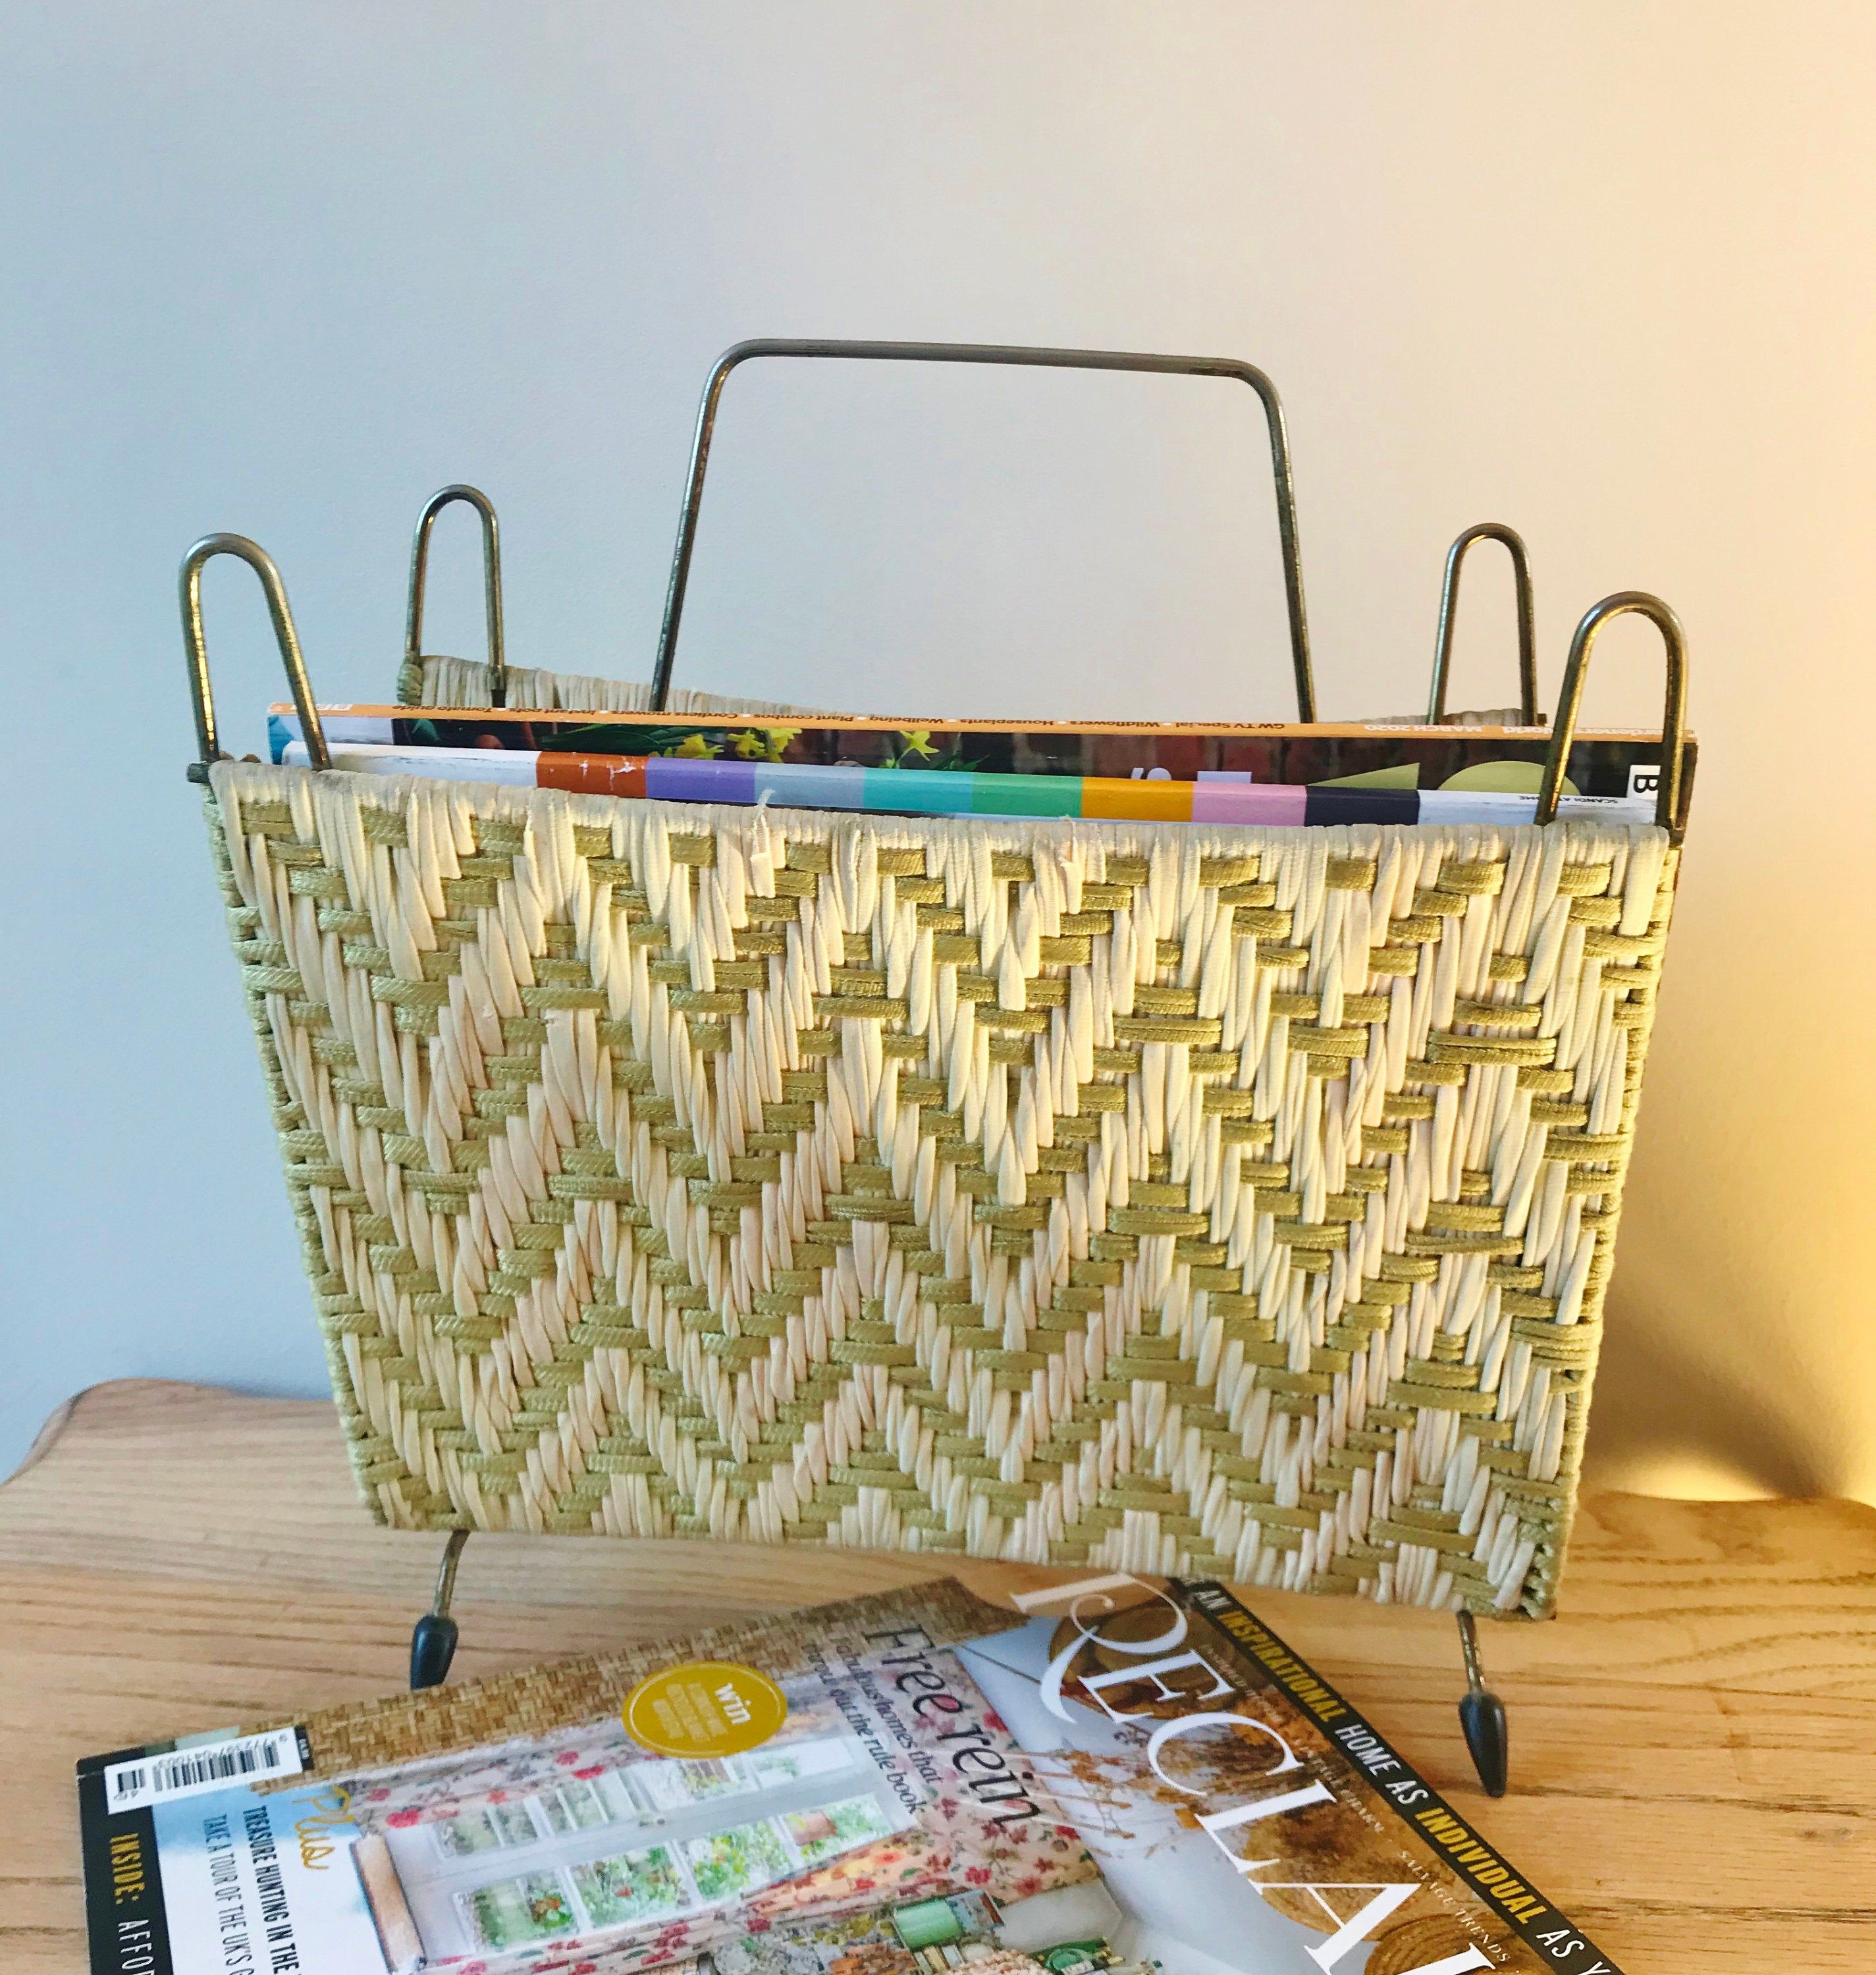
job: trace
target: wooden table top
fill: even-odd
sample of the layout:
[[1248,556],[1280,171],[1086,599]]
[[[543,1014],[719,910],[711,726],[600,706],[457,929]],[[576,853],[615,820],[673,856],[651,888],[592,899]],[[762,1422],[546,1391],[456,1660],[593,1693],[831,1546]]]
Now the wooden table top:
[[[1488,1678],[1510,1710],[1513,1793],[1495,1803],[1476,1789],[1456,1720],[1463,1681],[1453,1623],[1427,1613],[1256,1591],[1247,1602],[1379,1726],[1555,1904],[1634,1975],[1861,1970],[1876,1967],[1876,1510],[1844,1501],[1701,1504],[1607,1494],[1581,1510],[1557,1621],[1482,1628]],[[329,1405],[241,1398],[206,1388],[140,1380],[94,1388],[52,1421],[0,1503],[0,1968],[12,1975],[80,1975],[86,1967],[73,1765],[81,1755],[377,1694],[403,1684],[411,1621],[427,1602],[441,1539],[375,1529],[357,1505]],[[459,1679],[918,1579],[934,1573],[918,1559],[700,1545],[479,1536],[467,1548],[458,1592]],[[994,1592],[999,1570],[976,1565],[958,1573]]]

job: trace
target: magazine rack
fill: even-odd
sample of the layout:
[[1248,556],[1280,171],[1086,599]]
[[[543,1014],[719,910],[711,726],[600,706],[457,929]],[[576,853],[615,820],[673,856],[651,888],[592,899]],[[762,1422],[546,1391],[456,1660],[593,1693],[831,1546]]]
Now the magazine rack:
[[[1228,1579],[1477,1612],[1543,1616],[1555,1599],[1683,823],[1683,641],[1671,611],[1638,592],[1604,599],[1577,626],[1533,825],[1215,828],[736,810],[349,774],[332,770],[278,572],[252,542],[211,536],[184,562],[183,609],[210,828],[354,1471],[380,1520],[454,1533],[418,1674],[447,1658],[447,1582],[467,1528],[848,1545]],[[1315,711],[1283,417],[1268,380],[1235,361],[931,345],[758,343],[728,353],[704,396],[650,701],[664,705],[722,381],[754,355],[1004,363],[1226,376],[1252,385],[1269,426],[1298,708]],[[1630,827],[1557,812],[1584,672],[1602,626],[1634,611],[1662,632],[1669,679],[1656,823]],[[228,552],[261,576],[308,743],[308,768],[232,761],[218,749],[199,603],[202,564]],[[483,513],[494,669],[455,665],[457,705],[585,686],[499,668],[493,514]],[[406,647],[405,690],[429,697],[447,662],[421,657],[420,606]]]

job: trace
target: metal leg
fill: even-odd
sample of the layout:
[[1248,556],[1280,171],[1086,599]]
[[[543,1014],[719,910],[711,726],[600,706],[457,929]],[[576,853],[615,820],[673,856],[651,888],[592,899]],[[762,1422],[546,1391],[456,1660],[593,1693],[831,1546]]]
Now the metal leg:
[[1458,1705],[1462,1727],[1482,1786],[1493,1798],[1502,1796],[1508,1788],[1509,1753],[1507,1714],[1502,1702],[1484,1687],[1474,1618],[1470,1612],[1461,1612],[1458,1621],[1469,1690]]
[[459,1639],[459,1627],[449,1612],[459,1562],[470,1532],[465,1527],[450,1531],[440,1566],[431,1610],[417,1621],[412,1634],[409,1684],[413,1691],[443,1684],[448,1674]]

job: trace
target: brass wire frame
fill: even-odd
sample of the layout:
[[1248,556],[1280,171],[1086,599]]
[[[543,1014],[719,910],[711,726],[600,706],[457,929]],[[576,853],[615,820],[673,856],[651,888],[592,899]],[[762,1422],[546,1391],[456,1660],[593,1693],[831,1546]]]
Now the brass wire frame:
[[696,535],[706,471],[722,391],[731,373],[744,362],[761,358],[834,359],[986,365],[1222,377],[1246,383],[1256,393],[1264,410],[1271,452],[1298,718],[1307,722],[1315,718],[1315,700],[1299,554],[1292,468],[1282,403],[1268,375],[1242,360],[1035,347],[827,339],[753,339],[735,344],[717,360],[708,378],[700,404],[652,679],[651,708],[666,707]]
[[[1649,593],[1624,590],[1600,600],[1584,616],[1572,640],[1556,720],[1548,745],[1535,820],[1541,824],[1554,822],[1591,651],[1601,629],[1618,616],[1643,614],[1661,632],[1666,651],[1667,691],[1664,721],[1664,748],[1656,819],[1678,845],[1684,830],[1683,767],[1685,743],[1686,648],[1684,632],[1671,607]],[[201,570],[216,555],[232,554],[252,567],[261,581],[297,710],[303,724],[311,768],[327,770],[331,762],[282,577],[267,551],[244,536],[223,533],[206,537],[191,548],[181,568],[180,589],[188,672],[199,746],[198,761],[189,767],[189,779],[205,781],[209,763],[226,757],[219,746],[200,596]],[[426,514],[443,504],[440,495]]]
[[1663,727],[1664,748],[1657,799],[1656,820],[1677,846],[1682,841],[1685,824],[1683,773],[1686,731],[1686,643],[1684,631],[1674,611],[1660,598],[1646,592],[1630,590],[1616,593],[1596,603],[1580,620],[1572,639],[1534,820],[1541,826],[1554,822],[1592,649],[1602,629],[1616,618],[1629,613],[1644,615],[1661,634],[1665,649],[1666,692]]
[[198,745],[198,758],[187,770],[189,780],[206,783],[209,764],[227,757],[219,746],[206,652],[201,596],[201,574],[207,562],[219,555],[232,555],[252,568],[261,582],[296,708],[302,722],[311,765],[319,771],[330,767],[331,760],[282,578],[272,557],[252,540],[236,534],[218,532],[194,544],[180,567],[179,593],[190,690]]
[[1520,721],[1526,727],[1539,724],[1533,593],[1528,550],[1520,534],[1505,524],[1484,521],[1466,529],[1451,544],[1444,566],[1427,719],[1430,725],[1443,723],[1460,577],[1464,561],[1472,547],[1480,541],[1495,541],[1506,547],[1512,566],[1517,615]]
[[450,504],[461,503],[473,508],[479,519],[482,536],[490,705],[505,707],[508,688],[499,524],[493,504],[482,491],[462,482],[442,488],[425,505],[417,521],[412,545],[403,664],[399,676],[400,697],[409,702],[420,689],[423,625],[431,536],[436,518]]

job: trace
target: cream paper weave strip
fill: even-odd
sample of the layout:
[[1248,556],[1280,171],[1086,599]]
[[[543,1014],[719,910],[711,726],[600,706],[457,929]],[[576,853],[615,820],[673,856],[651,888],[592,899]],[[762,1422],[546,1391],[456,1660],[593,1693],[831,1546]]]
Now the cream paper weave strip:
[[390,1524],[818,1542],[1188,1574],[1481,1612],[1549,1609],[1571,1505],[1677,853],[1655,827],[1216,829],[891,818],[680,806],[221,762],[211,769],[210,821],[351,1453],[370,1505]]

